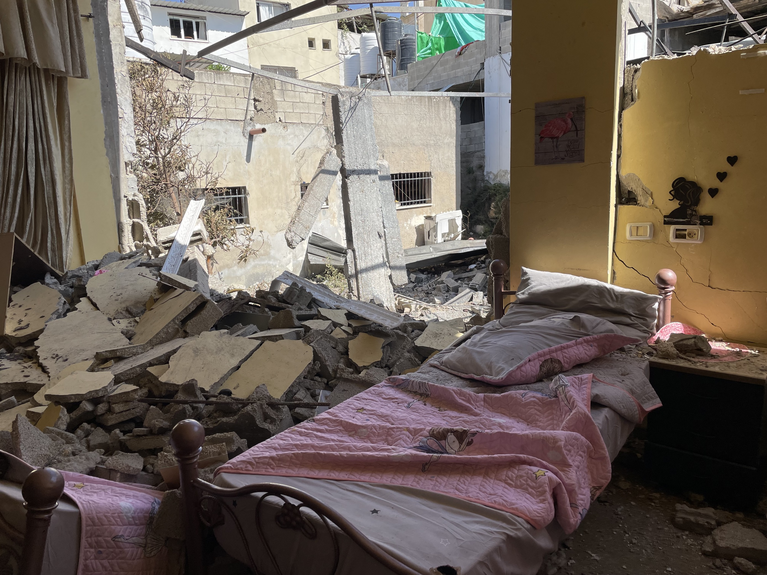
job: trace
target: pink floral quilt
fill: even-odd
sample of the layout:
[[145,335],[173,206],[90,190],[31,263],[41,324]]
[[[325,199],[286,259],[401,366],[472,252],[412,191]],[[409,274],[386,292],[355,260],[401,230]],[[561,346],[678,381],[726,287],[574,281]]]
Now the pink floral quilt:
[[597,427],[589,413],[591,375],[555,378],[548,393],[518,390],[497,394],[482,394],[394,376],[311,420],[292,428],[252,448],[219,468],[217,472],[361,481],[397,485],[437,492],[496,508],[524,518],[536,528],[543,528],[556,518],[568,534],[577,528],[592,502],[611,480],[610,458]]

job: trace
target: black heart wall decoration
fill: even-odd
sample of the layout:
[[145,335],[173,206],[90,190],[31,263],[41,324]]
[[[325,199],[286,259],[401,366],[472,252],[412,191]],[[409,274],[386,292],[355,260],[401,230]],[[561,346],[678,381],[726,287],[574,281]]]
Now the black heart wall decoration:
[[727,175],[728,175],[727,172],[717,172],[716,176],[719,181],[722,182],[726,179]]
[[737,162],[738,160],[738,156],[728,156],[726,159],[728,163],[730,166],[734,166]]
[[713,198],[719,193],[719,189],[717,188],[709,188],[708,191],[709,196],[712,198]]

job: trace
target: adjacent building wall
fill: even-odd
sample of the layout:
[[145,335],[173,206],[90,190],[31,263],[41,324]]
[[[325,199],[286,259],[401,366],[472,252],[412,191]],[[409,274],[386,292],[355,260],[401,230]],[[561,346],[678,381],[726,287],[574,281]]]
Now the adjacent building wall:
[[457,49],[434,56],[425,59],[409,65],[407,74],[409,90],[426,91],[438,90],[442,88],[467,83],[476,82],[475,90],[484,77],[483,66],[486,55],[485,41],[478,41],[468,45],[460,56],[456,56]]
[[[298,78],[311,77],[312,81],[338,83],[338,71],[333,67],[339,63],[337,34],[338,26],[337,21],[322,24],[279,31],[258,33],[248,37],[247,42],[251,65],[258,68],[265,66],[296,67]],[[240,0],[241,9],[250,11],[245,18],[245,27],[250,27],[258,23],[257,3],[249,0]],[[337,12],[337,7],[333,5],[315,10],[305,17],[314,17]],[[310,2],[308,0],[298,0],[289,4],[292,10]],[[322,40],[330,40],[331,50],[322,50]],[[315,38],[315,49],[308,49],[308,38]]]
[[[521,266],[608,280],[611,265],[614,174],[613,165],[617,118],[617,61],[619,25],[618,3],[613,0],[590,0],[586,3],[567,0],[518,1],[513,4],[511,73],[512,77],[510,209],[510,273],[512,286],[517,286]],[[534,146],[536,139],[534,117],[535,103],[578,97],[586,98],[585,163],[539,166],[534,165]],[[541,41],[541,24],[545,27],[546,41]]]
[[401,208],[397,211],[402,237],[402,244],[405,249],[423,244],[423,221],[425,216],[460,209],[460,122],[458,98],[401,96],[379,96],[373,98],[374,124],[380,156],[389,163],[392,174],[407,172],[432,172],[432,206]]
[[[672,307],[673,319],[694,325],[711,337],[722,337],[729,340],[767,344],[767,267],[763,265],[767,234],[763,216],[767,211],[767,162],[763,161],[767,153],[767,95],[763,91],[767,68],[767,58],[759,58],[755,49],[715,55],[702,51],[681,58],[652,60],[642,64],[632,105],[623,113],[620,173],[627,186],[638,194],[640,206],[618,206],[614,267],[616,284],[651,291],[650,281],[660,268],[672,268],[678,275],[678,284]],[[696,181],[703,189],[699,209],[701,214],[714,216],[714,225],[706,228],[702,244],[669,243],[669,227],[663,225],[663,216],[679,205],[668,198],[673,180],[680,176]],[[651,241],[626,241],[626,224],[634,222],[652,222],[656,231]],[[735,167],[726,163],[727,156],[739,156]],[[728,172],[723,183],[716,178],[716,172]],[[707,192],[709,188],[720,189],[713,199]]]

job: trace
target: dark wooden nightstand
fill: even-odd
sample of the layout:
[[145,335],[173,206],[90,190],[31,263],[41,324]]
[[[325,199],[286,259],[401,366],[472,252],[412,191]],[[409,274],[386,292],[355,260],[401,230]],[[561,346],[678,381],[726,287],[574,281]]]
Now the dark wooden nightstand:
[[708,501],[744,508],[753,507],[758,500],[767,469],[767,396],[766,390],[767,352],[760,350],[761,354],[737,362],[725,363],[711,363],[654,359],[650,361],[650,379],[664,407],[649,413],[645,459],[652,476],[658,482],[705,495]]

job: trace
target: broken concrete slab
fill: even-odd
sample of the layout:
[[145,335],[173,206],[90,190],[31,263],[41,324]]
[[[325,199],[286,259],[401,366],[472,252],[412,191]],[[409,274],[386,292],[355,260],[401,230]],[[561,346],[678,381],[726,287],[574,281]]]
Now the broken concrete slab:
[[767,538],[758,530],[746,527],[737,522],[733,522],[719,527],[712,532],[712,545],[708,550],[704,544],[704,553],[731,560],[738,556],[758,565],[767,564]]
[[303,328],[286,328],[284,329],[272,329],[260,332],[247,336],[247,339],[262,341],[268,341],[273,342],[285,340],[298,340],[302,339],[304,332]]
[[196,379],[200,388],[210,391],[216,391],[236,369],[242,365],[260,345],[259,341],[229,335],[225,332],[205,332],[195,339],[183,345],[170,359],[170,367],[160,378],[160,382],[180,385],[191,379]]
[[263,343],[226,382],[226,387],[231,390],[234,397],[246,399],[259,385],[264,385],[273,398],[279,399],[292,382],[302,374],[313,358],[313,348],[301,341],[285,340],[276,342],[268,341]]
[[360,317],[368,319],[386,327],[395,328],[402,324],[403,318],[400,314],[367,302],[347,299],[336,294],[324,285],[320,285],[285,270],[275,281],[289,285],[295,283],[309,292],[320,306],[332,309],[344,309]]
[[322,331],[323,332],[328,333],[331,329],[333,325],[331,321],[327,320],[320,319],[318,320],[309,320],[301,322],[302,326],[310,330]]
[[153,306],[141,317],[135,329],[135,334],[131,341],[134,345],[145,343],[156,345],[166,342],[176,337],[181,331],[181,322],[190,315],[202,304],[206,301],[203,295],[196,292],[192,292],[176,289],[172,289],[155,302]]
[[45,399],[45,395],[51,387],[55,385],[64,378],[78,371],[86,371],[93,364],[93,360],[87,360],[85,361],[72,364],[63,369],[58,375],[56,380],[49,380],[43,387],[39,389],[31,399],[31,403],[38,406],[44,406],[48,405],[49,401]]
[[53,380],[67,366],[94,358],[97,352],[104,350],[128,345],[129,341],[122,335],[121,331],[110,322],[105,315],[98,311],[78,311],[69,313],[66,317],[49,322],[36,342],[39,361]]
[[207,272],[196,258],[189,258],[180,265],[177,275],[192,281],[196,284],[195,290],[203,295],[205,298],[210,299],[209,276]]
[[150,350],[154,346],[147,344],[140,344],[138,345],[129,345],[107,350],[100,351],[95,354],[95,359],[101,361],[111,359],[122,359],[139,355]]
[[335,182],[341,166],[341,162],[334,149],[330,149],[321,159],[318,168],[308,186],[285,232],[285,238],[288,246],[293,249],[310,235],[313,226]]
[[122,384],[118,384],[105,398],[108,403],[120,403],[134,401],[140,398],[146,397],[148,394],[148,390],[134,385],[124,383]]
[[385,237],[386,253],[391,275],[391,281],[394,286],[400,286],[408,283],[408,277],[405,262],[399,222],[396,211],[396,205],[389,163],[380,159],[377,163],[379,175],[379,189],[381,197],[382,214]]
[[67,429],[69,431],[75,430],[80,427],[80,425],[95,418],[96,416],[95,411],[96,407],[91,401],[82,401],[79,405],[73,412],[69,414],[69,423]]
[[286,329],[301,328],[301,323],[297,319],[295,310],[291,309],[280,310],[276,315],[275,314],[269,322],[269,330],[282,329]]
[[143,458],[141,455],[134,453],[129,453],[117,452],[106,460],[104,464],[106,468],[112,470],[129,475],[136,475],[143,470]]
[[11,432],[13,448],[13,454],[35,467],[45,467],[52,461],[58,450],[53,440],[31,424],[27,418],[19,414],[14,421]]
[[87,438],[86,441],[87,448],[91,451],[98,449],[102,449],[108,451],[110,447],[110,437],[108,433],[98,426]]
[[194,291],[197,286],[197,282],[179,275],[160,272],[159,275],[159,280],[169,286],[190,291]]
[[35,392],[43,387],[50,382],[47,374],[42,370],[38,364],[19,354],[5,354],[0,356],[0,388],[10,390],[19,390],[23,389],[31,392]]
[[226,433],[220,433],[208,436],[207,435],[203,444],[208,444],[225,443],[228,454],[232,455],[236,455],[248,449],[246,440],[241,439],[235,432],[228,432]]
[[10,305],[7,307],[4,332],[6,338],[11,345],[15,346],[33,339],[40,335],[48,321],[62,317],[68,306],[65,301],[57,291],[40,283],[35,283],[18,292],[12,296]]
[[340,328],[336,328],[329,334],[333,337],[337,339],[341,339],[351,337],[349,336],[351,335],[344,331],[339,327]]
[[698,335],[676,334],[672,334],[668,340],[679,353],[693,355],[709,355],[711,352],[711,347],[706,337]]
[[313,331],[303,341],[310,345],[314,351],[314,359],[319,365],[319,372],[322,377],[328,380],[334,379],[337,371],[341,356],[337,349],[338,342],[335,338],[323,332]]
[[343,381],[337,385],[335,389],[331,393],[328,399],[331,408],[356,395],[364,391],[370,387],[368,385],[349,381]]
[[106,413],[97,417],[96,421],[101,425],[108,427],[127,421],[134,418],[143,418],[147,412],[149,407],[148,404],[140,403],[135,408],[118,413]]
[[33,407],[27,407],[27,411],[26,409],[25,415],[30,422],[34,425],[38,422],[47,408],[47,406]]
[[66,430],[69,419],[67,411],[61,406],[49,404],[43,412],[39,420],[35,423],[35,427],[43,431],[47,428],[54,428],[62,430]]
[[7,399],[0,401],[0,412],[6,411],[13,408],[17,406],[18,404],[16,397],[10,395]]
[[217,304],[208,299],[204,304],[198,307],[182,324],[182,328],[188,336],[198,335],[211,329],[223,315]]
[[471,300],[475,293],[473,290],[467,288],[457,293],[459,294],[446,302],[445,301],[445,305],[454,305],[466,303]]
[[86,286],[87,295],[100,311],[110,318],[130,318],[135,316],[131,308],[146,309],[145,305],[157,288],[157,281],[150,276],[151,272],[144,268],[127,269],[107,271],[95,276],[89,280]]
[[116,363],[110,370],[115,379],[115,383],[121,383],[140,375],[149,368],[168,363],[169,358],[183,345],[191,341],[191,339],[183,339],[179,338],[161,344],[138,356],[132,357]]
[[427,357],[437,351],[441,351],[450,345],[464,333],[465,329],[465,324],[462,318],[458,318],[453,320],[429,323],[423,333],[416,339],[415,344],[416,349],[422,356]]
[[318,312],[321,318],[332,321],[335,325],[342,326],[346,326],[350,324],[347,318],[347,314],[346,310],[342,309],[337,309],[319,308]]
[[61,380],[47,391],[44,398],[49,401],[61,403],[70,403],[103,397],[109,394],[114,389],[114,376],[109,372],[90,372],[78,371]]
[[365,367],[381,360],[383,356],[383,352],[382,347],[385,340],[365,333],[361,333],[356,337],[349,341],[349,357],[354,364],[358,367]]
[[126,435],[121,440],[122,445],[131,452],[150,451],[166,448],[170,440],[166,437],[158,435],[148,435],[144,436]]

